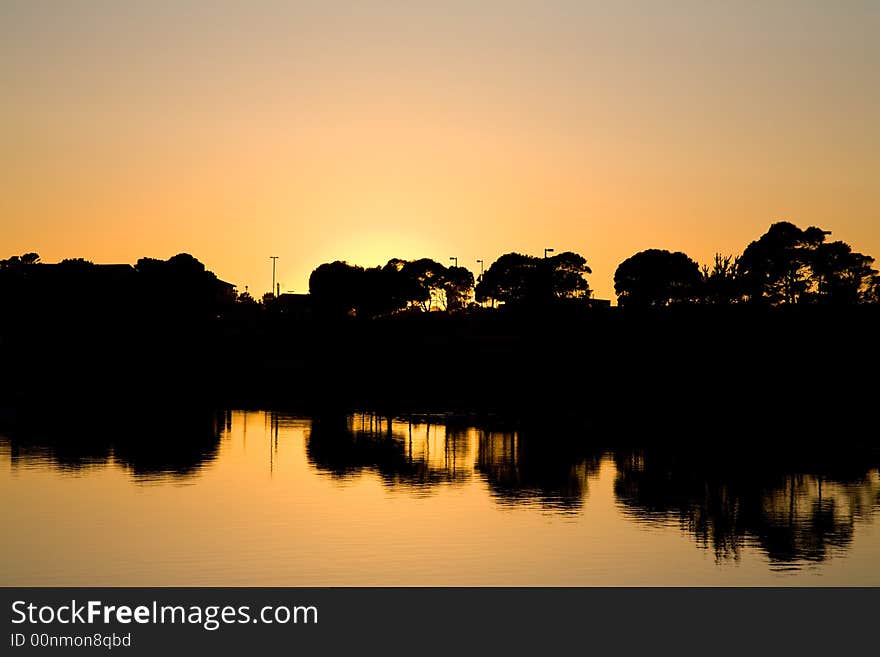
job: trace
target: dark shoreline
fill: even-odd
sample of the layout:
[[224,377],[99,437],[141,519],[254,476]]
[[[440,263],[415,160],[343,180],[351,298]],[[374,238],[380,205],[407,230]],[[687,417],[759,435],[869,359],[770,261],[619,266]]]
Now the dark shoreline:
[[272,408],[296,410],[307,414],[364,410],[386,415],[433,413],[527,424],[533,419],[594,427],[614,431],[729,436],[750,434],[759,439],[790,433],[820,437],[824,433],[865,435],[877,417],[877,374],[880,370],[880,308],[874,306],[770,308],[693,306],[642,311],[615,309],[563,309],[542,314],[496,310],[457,315],[417,314],[380,319],[325,322],[268,314],[253,318],[218,319],[180,326],[169,323],[60,324],[48,322],[4,331],[0,356],[8,375],[0,386],[0,419],[46,413],[39,409],[90,406],[126,412],[147,408]]

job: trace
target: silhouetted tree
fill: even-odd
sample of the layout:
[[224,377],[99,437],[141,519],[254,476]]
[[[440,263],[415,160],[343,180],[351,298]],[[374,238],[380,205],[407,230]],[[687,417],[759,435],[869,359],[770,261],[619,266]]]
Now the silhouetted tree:
[[740,271],[746,294],[753,301],[760,301],[774,305],[808,302],[851,304],[869,301],[872,295],[873,276],[877,273],[872,267],[873,258],[853,251],[849,245],[840,241],[826,242],[824,238],[831,233],[814,226],[803,230],[789,222],[773,223],[766,234],[746,247],[740,262]]
[[360,304],[361,289],[363,282],[363,267],[350,265],[342,260],[320,265],[311,274],[309,280],[309,289],[317,311],[323,314],[336,316],[355,315]]
[[361,294],[358,309],[358,314],[367,317],[376,317],[391,314],[406,307],[407,303],[402,272],[393,264],[382,267],[376,267],[365,269],[362,275]]
[[181,253],[171,257],[167,261],[168,265],[177,275],[197,275],[206,271],[205,265],[188,253]]
[[699,266],[684,253],[653,249],[649,249],[638,253],[623,261],[618,267],[614,275],[615,291],[618,296],[618,303],[622,306],[662,306],[691,301],[698,297],[701,278]]
[[491,300],[509,303],[518,301],[530,296],[529,284],[531,279],[531,257],[515,253],[509,253],[501,256],[486,270],[476,288],[476,299],[481,302]]
[[66,267],[73,267],[86,268],[94,266],[94,263],[81,257],[75,258],[67,258],[58,263]]
[[574,252],[562,252],[553,257],[541,260],[540,262],[549,265],[551,272],[552,288],[554,297],[562,299],[583,298],[588,298],[591,293],[589,285],[584,276],[593,273],[584,257]]
[[742,284],[739,274],[739,257],[727,256],[722,256],[716,253],[714,259],[713,265],[711,269],[706,265],[701,266],[702,286],[701,297],[704,302],[712,304],[726,304],[737,303],[743,299],[743,291]]
[[740,259],[740,270],[746,294],[752,302],[764,301],[774,305],[797,303],[810,288],[812,273],[810,267],[816,247],[823,243],[828,232],[815,227],[802,230],[790,222],[778,222],[771,225],[766,234],[748,245]]
[[465,307],[474,287],[474,276],[469,270],[463,267],[450,267],[446,269],[443,284],[443,290],[445,294],[446,304],[447,310],[456,311]]
[[584,276],[592,272],[583,257],[573,252],[563,252],[551,258],[540,258],[514,253],[503,254],[485,272],[476,289],[476,297],[479,302],[494,300],[510,304],[540,304],[559,299],[588,298],[591,292],[588,284]]
[[14,255],[6,259],[0,261],[0,269],[5,269],[10,270],[37,264],[40,262],[40,257],[37,253],[29,252],[30,253],[25,253],[20,256]]
[[869,303],[880,304],[880,274],[874,274],[865,295],[865,301]]
[[819,302],[842,304],[852,304],[870,300],[872,283],[876,271],[871,268],[874,258],[853,251],[849,245],[840,241],[820,243],[812,253],[810,264],[815,282],[815,295]]
[[389,305],[395,309],[404,309],[411,303],[418,303],[423,301],[424,293],[418,282],[407,268],[408,262],[398,258],[391,258],[382,269],[384,274],[382,283],[385,289],[385,293],[389,298]]
[[411,291],[412,297],[409,301],[420,306],[423,310],[428,311],[437,303],[442,301],[441,295],[446,283],[446,267],[439,263],[428,258],[423,258],[404,264],[402,274],[406,280],[406,289]]
[[236,302],[245,305],[255,305],[258,303],[247,290],[237,295]]
[[376,317],[392,314],[408,307],[418,308],[426,312],[437,307],[455,309],[462,306],[473,285],[473,275],[463,268],[448,269],[436,261],[426,258],[410,261],[393,258],[382,267],[364,268],[350,265],[339,261],[319,266],[310,276],[310,290],[318,310],[325,314],[336,315],[355,314],[362,317]]
[[152,258],[141,258],[135,265],[139,287],[144,301],[152,306],[156,312],[160,310],[181,317],[191,317],[212,313],[221,306],[234,303],[234,292],[232,286],[223,283],[198,260],[188,253],[180,253],[165,261]]

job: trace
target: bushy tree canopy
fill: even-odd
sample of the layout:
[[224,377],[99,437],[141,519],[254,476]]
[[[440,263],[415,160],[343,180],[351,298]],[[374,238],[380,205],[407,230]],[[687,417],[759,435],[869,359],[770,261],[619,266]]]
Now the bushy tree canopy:
[[409,308],[427,311],[434,309],[458,310],[464,307],[473,287],[473,274],[464,268],[458,267],[447,268],[435,261],[427,258],[410,261],[394,258],[381,267],[365,268],[338,261],[321,265],[312,272],[309,283],[310,291],[318,312],[326,315],[374,317],[390,314]]
[[619,305],[624,306],[662,306],[689,301],[698,296],[701,282],[700,269],[696,262],[681,252],[670,252],[666,250],[650,249],[638,253],[623,261],[618,267],[614,276],[614,283]]
[[543,304],[559,299],[589,298],[591,291],[585,275],[591,273],[584,256],[571,252],[564,252],[552,257],[542,258],[514,253],[503,254],[485,272],[476,289],[476,300],[483,302],[490,300],[511,304]]
[[827,242],[825,237],[831,233],[813,226],[803,230],[789,222],[773,223],[763,236],[748,245],[740,260],[740,274],[744,290],[750,301],[767,303],[774,305],[817,302],[822,303],[855,303],[863,301],[870,295],[871,280],[876,271],[872,269],[873,258],[853,251],[849,245],[841,241]]

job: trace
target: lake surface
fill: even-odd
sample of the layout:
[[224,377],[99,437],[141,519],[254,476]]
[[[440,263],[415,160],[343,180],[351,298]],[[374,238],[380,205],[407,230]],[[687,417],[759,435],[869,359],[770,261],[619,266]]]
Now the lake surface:
[[0,557],[0,585],[880,585],[880,460],[875,449],[848,450],[819,460],[744,448],[732,455],[678,448],[605,447],[609,442],[559,429],[497,430],[440,417],[387,419],[368,415],[339,415],[317,419],[264,411],[230,411],[191,421],[175,417],[130,437],[141,417],[108,426],[99,408],[76,417],[77,426],[96,427],[70,436],[58,428],[25,437],[0,434],[0,522],[5,530]]

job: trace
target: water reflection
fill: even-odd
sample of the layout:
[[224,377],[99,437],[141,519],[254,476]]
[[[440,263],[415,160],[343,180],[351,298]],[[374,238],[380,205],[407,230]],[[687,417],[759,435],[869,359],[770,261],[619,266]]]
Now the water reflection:
[[784,569],[800,562],[821,562],[851,546],[856,523],[869,518],[880,505],[880,481],[878,451],[849,445],[839,450],[825,449],[819,455],[808,446],[794,451],[770,453],[765,449],[758,453],[748,449],[724,452],[675,448],[662,449],[618,450],[615,454],[617,473],[615,493],[619,503],[631,517],[641,522],[652,523],[673,521],[694,537],[700,546],[713,550],[717,560],[738,560],[746,546],[757,546],[767,555],[774,567]]
[[[820,450],[803,445],[759,451],[746,445],[728,449],[708,449],[704,446],[602,447],[596,437],[562,425],[520,426],[448,416],[387,417],[370,413],[306,416],[280,412],[174,412],[153,410],[135,415],[110,409],[79,409],[77,413],[55,414],[52,422],[36,420],[0,439],[0,452],[7,452],[12,473],[30,469],[87,476],[94,471],[118,467],[139,483],[196,482],[210,465],[224,463],[232,481],[247,481],[235,490],[250,490],[259,479],[242,464],[249,440],[264,448],[256,462],[262,476],[289,478],[294,467],[322,480],[324,488],[315,487],[317,507],[345,517],[352,502],[335,493],[379,480],[382,490],[420,499],[429,497],[453,514],[479,514],[481,505],[504,511],[534,512],[584,523],[613,516],[626,526],[688,536],[696,545],[710,551],[718,564],[739,563],[748,552],[759,551],[777,571],[825,562],[852,550],[859,526],[871,520],[880,507],[880,450],[850,445],[831,445]],[[388,498],[375,502],[391,518],[400,499]],[[652,533],[638,537],[645,550],[651,550]],[[596,502],[589,489],[602,482]],[[606,537],[612,547],[617,539],[613,533]],[[488,550],[503,550],[489,540]],[[220,486],[213,491],[234,494]],[[460,502],[467,494],[469,507]]]
[[339,479],[346,479],[366,471],[376,472],[386,485],[425,490],[433,485],[443,483],[460,484],[469,479],[473,473],[472,430],[457,430],[440,423],[405,421],[369,414],[346,415],[341,414],[313,417],[306,445],[306,453],[311,464]]
[[6,436],[12,469],[40,468],[50,465],[63,472],[74,473],[113,464],[121,465],[138,481],[174,479],[183,480],[197,473],[218,456],[221,434],[231,427],[231,412],[165,412],[152,410],[134,417],[121,415],[119,409],[81,409],[75,414],[53,414],[49,417],[34,419],[24,428],[8,431]]
[[492,496],[499,504],[512,505],[534,502],[545,508],[563,511],[575,510],[582,505],[587,492],[587,479],[598,471],[603,451],[584,449],[583,442],[564,435],[545,435],[536,431],[493,430],[461,425],[458,421],[442,418],[396,418],[365,414],[339,415],[313,417],[306,447],[309,462],[320,470],[344,481],[365,472],[375,472],[385,485],[423,493],[440,484],[462,485],[477,475],[487,483]]
[[582,505],[587,493],[588,478],[597,474],[603,453],[601,449],[589,450],[587,440],[577,441],[565,435],[548,436],[533,431],[505,432],[480,431],[476,470],[486,478],[493,494],[500,503],[516,504],[526,500],[538,500],[545,508],[566,511],[575,510]]

